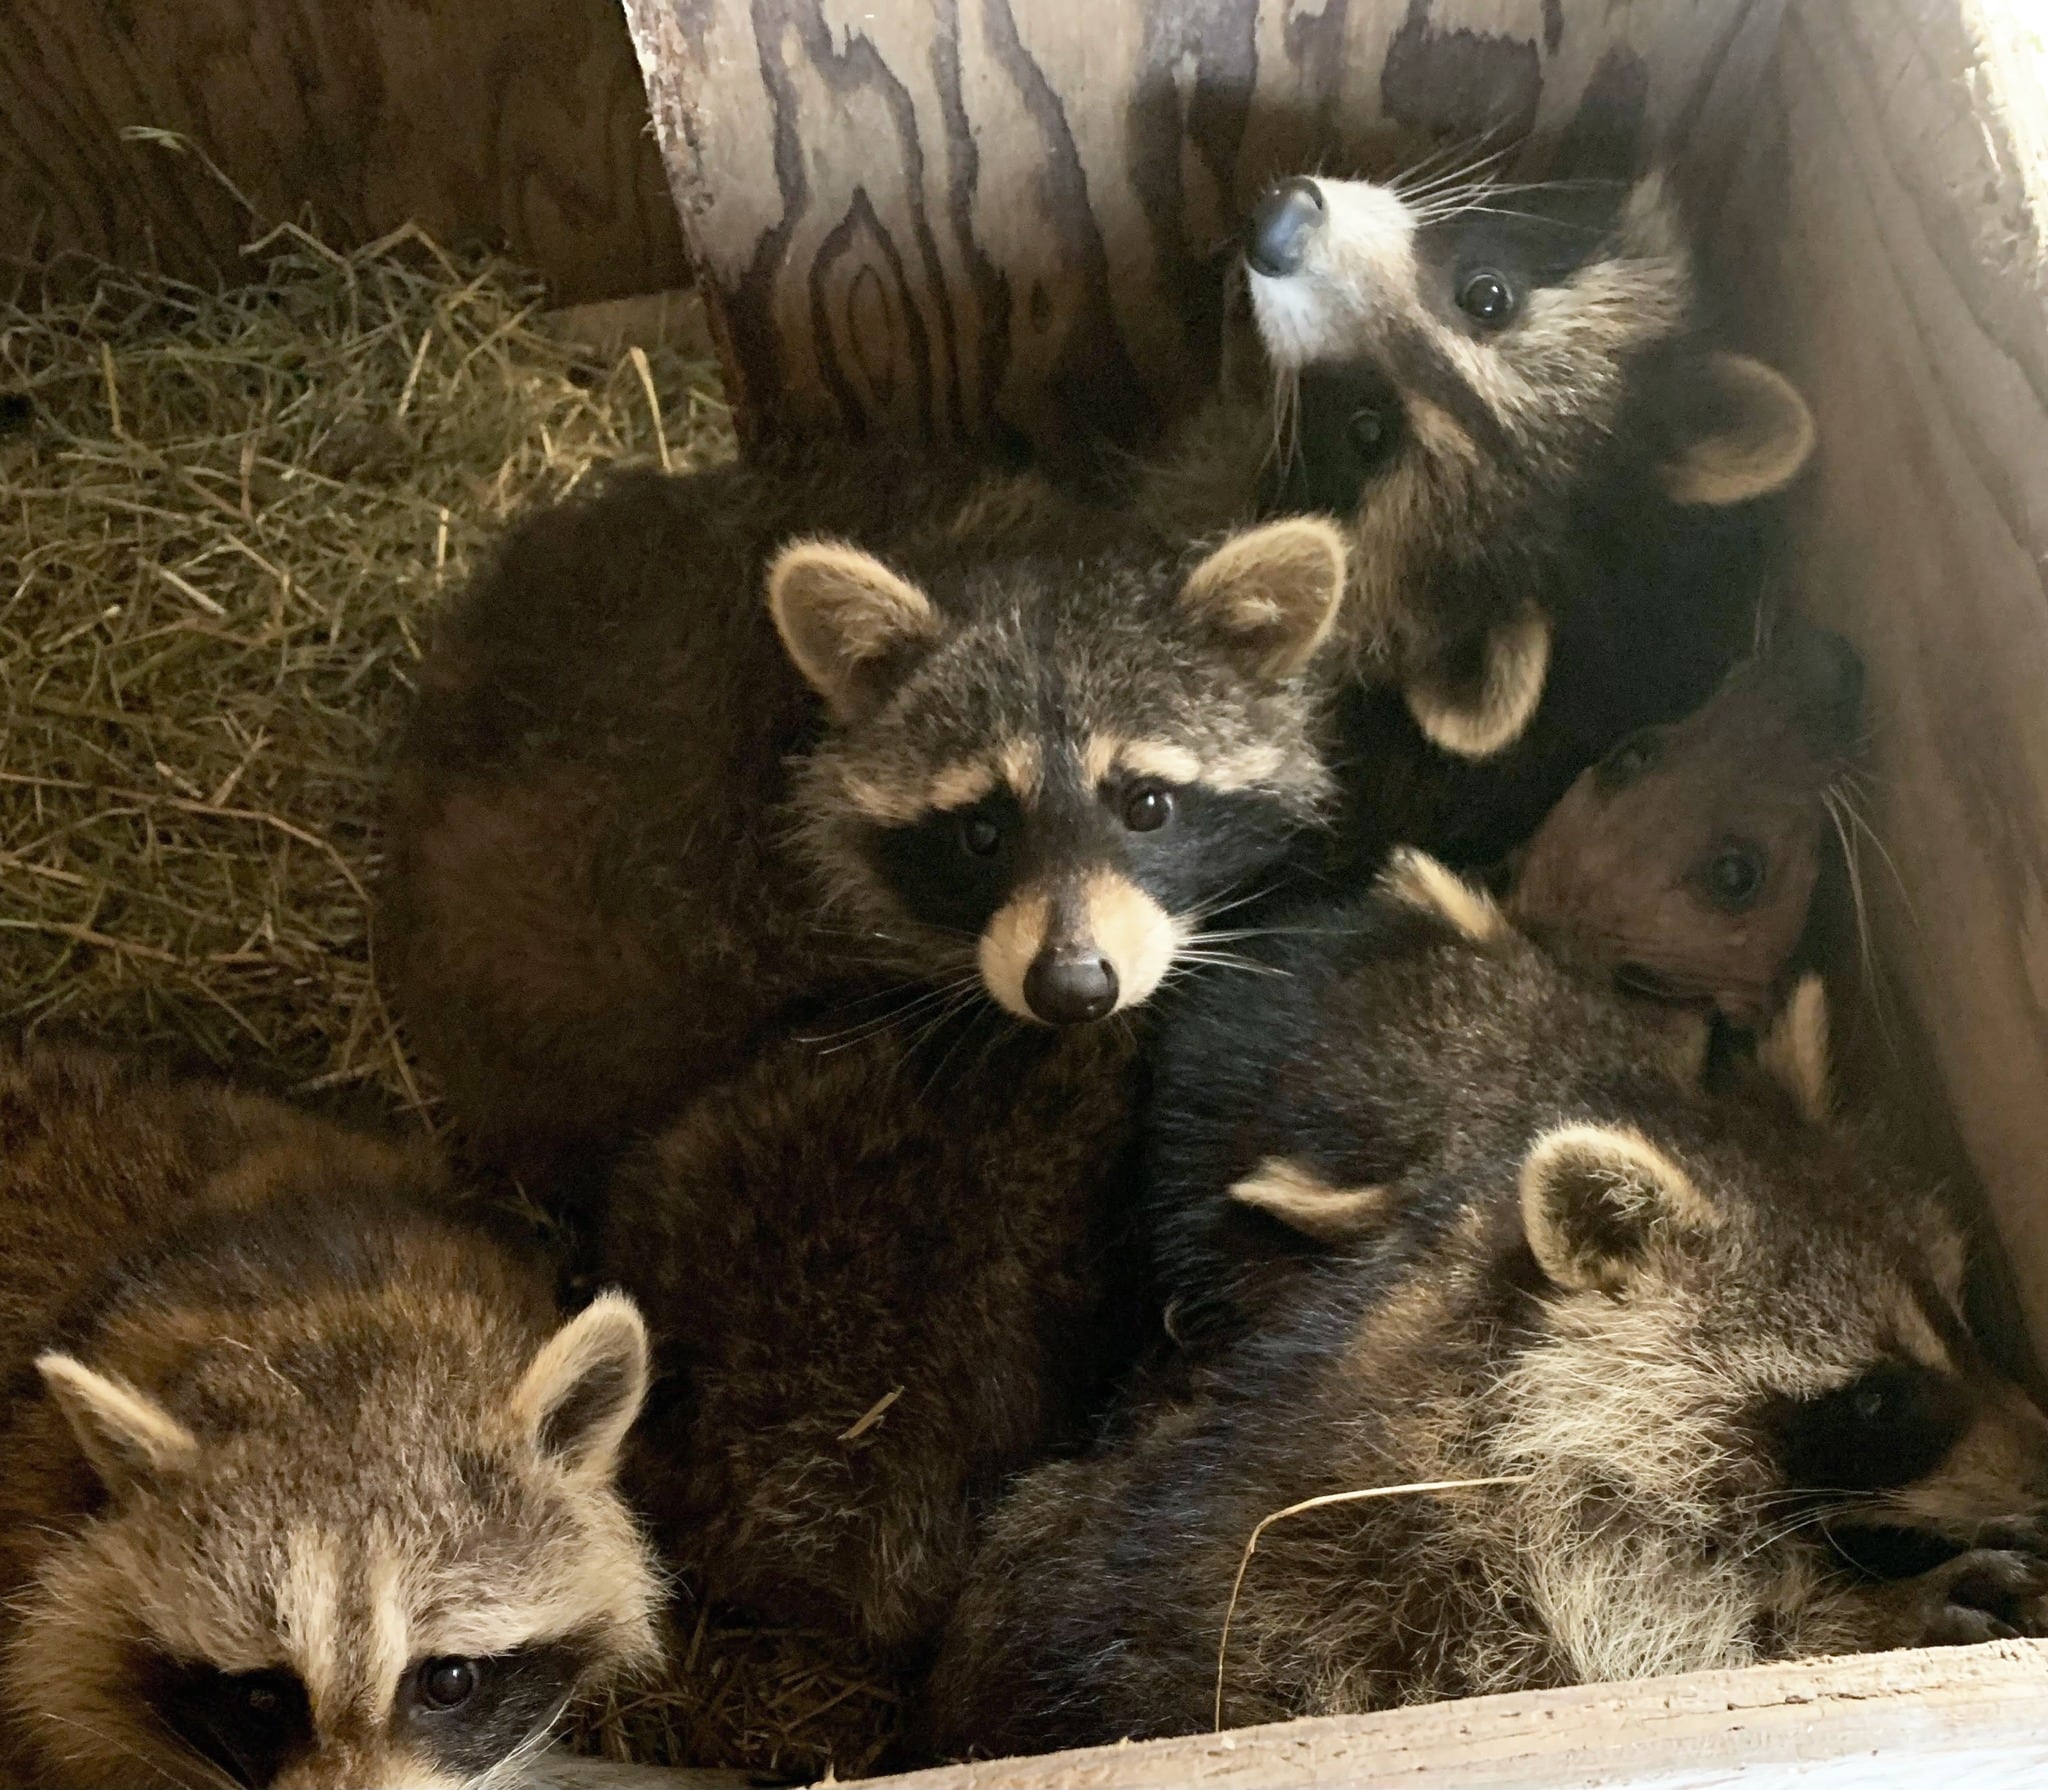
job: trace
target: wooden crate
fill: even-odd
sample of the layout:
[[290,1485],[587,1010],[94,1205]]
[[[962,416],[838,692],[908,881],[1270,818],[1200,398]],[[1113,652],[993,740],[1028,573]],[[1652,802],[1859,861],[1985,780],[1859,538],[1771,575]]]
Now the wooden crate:
[[[1838,977],[1838,995],[1863,994],[1849,1085],[1919,1115],[1927,1143],[1982,1188],[2036,1344],[2048,1333],[2048,662],[2048,337],[2039,206],[2048,191],[2048,9],[2038,0],[1273,0],[895,0],[625,0],[675,194],[745,428],[1017,433],[1051,448],[1084,426],[1141,440],[1208,377],[1217,335],[1218,246],[1240,206],[1275,172],[1376,160],[1403,136],[1538,129],[1556,160],[1621,136],[1670,161],[1729,287],[1740,335],[1791,372],[1815,405],[1824,446],[1799,500],[1798,604],[1854,639],[1868,663],[1875,835],[1863,867],[1877,973]],[[1952,1742],[1974,1721],[2015,1752],[1968,1783],[2042,1782],[2041,1725],[2008,1700],[2036,1696],[2044,1658],[2025,1647],[1838,1663],[1513,1699],[927,1776],[933,1786],[1169,1783],[1721,1784],[1732,1762],[1829,1758]]]

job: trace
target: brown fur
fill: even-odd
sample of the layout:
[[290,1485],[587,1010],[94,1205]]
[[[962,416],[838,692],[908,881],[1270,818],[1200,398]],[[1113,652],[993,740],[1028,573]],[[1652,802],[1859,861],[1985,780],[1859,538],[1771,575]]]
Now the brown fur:
[[[0,1328],[8,1355],[0,1435],[0,1776],[59,1790],[122,1786],[462,1784],[537,1744],[570,1693],[651,1662],[656,1587],[645,1546],[610,1483],[614,1452],[639,1400],[645,1341],[636,1315],[616,1298],[560,1329],[546,1274],[458,1212],[431,1161],[247,1095],[154,1075],[95,1055],[34,1052],[0,1058]],[[311,1698],[307,1717],[270,1753],[211,1764],[173,1731],[172,1679],[276,1673],[272,1699]],[[480,1659],[481,1699],[520,1692],[532,1706],[476,1702],[472,1718],[424,1720],[410,1698],[421,1661],[451,1654]],[[508,1659],[522,1647],[544,1651],[544,1681]]]
[[929,1636],[962,1570],[975,1515],[1001,1481],[1073,1429],[1129,1346],[1134,1303],[1115,1283],[1129,1193],[1135,1050],[1123,1025],[1055,1034],[1013,1029],[991,1014],[941,1027],[923,1039],[854,1011],[836,1022],[867,1031],[826,1045],[792,1038],[693,1102],[621,1167],[611,1191],[605,1269],[655,1313],[661,1373],[641,1440],[636,1482],[668,1548],[717,1595],[777,1622],[827,1625],[897,1649]]
[[[1580,1093],[1517,1127],[1468,1122],[1491,1082],[1447,1084],[1444,1129],[1466,1140],[1408,1174],[1370,1249],[1324,1260],[1267,1323],[1094,1458],[1046,1466],[1024,1479],[991,1521],[931,1684],[937,1750],[1020,1751],[1209,1727],[1225,1609],[1254,1524],[1286,1506],[1331,1492],[1430,1481],[1510,1478],[1518,1483],[1323,1507],[1273,1524],[1250,1562],[1232,1626],[1223,1687],[1226,1725],[1835,1652],[2039,1632],[2048,1577],[2048,1422],[1977,1357],[1961,1318],[1962,1235],[1942,1204],[1883,1151],[1810,1125],[1795,1102],[1754,1087],[1734,1106],[1653,1079]],[[1446,925],[1429,951],[1489,952]]]
[[[379,955],[407,1029],[476,1143],[524,1168],[655,1118],[681,1094],[729,1072],[808,1008],[893,987],[907,1000],[975,970],[975,931],[988,921],[923,911],[916,896],[946,892],[937,868],[907,879],[884,862],[889,838],[955,825],[953,806],[1006,791],[1023,811],[1004,877],[1062,928],[1087,917],[1061,894],[1098,870],[1149,889],[1116,818],[1134,771],[1083,787],[1077,767],[1103,736],[1142,741],[1226,777],[1246,854],[1189,852],[1171,900],[1178,920],[1224,884],[1269,868],[1290,832],[1316,821],[1329,788],[1319,752],[1320,688],[1301,670],[1341,593],[1341,542],[1320,522],[1267,531],[1297,548],[1274,605],[1237,602],[1233,578],[1191,579],[1198,556],[1166,553],[1129,519],[1068,504],[1037,483],[862,446],[672,480],[636,473],[524,522],[451,615],[422,672],[421,703],[401,743],[390,816]],[[1126,1006],[1157,982],[1156,963],[1121,991]],[[763,589],[773,560],[775,614]]]
[[[1576,780],[1520,854],[1508,908],[1517,922],[1553,947],[1621,977],[1625,986],[1664,998],[1705,1003],[1739,1026],[1759,1025],[1778,996],[1789,961],[1804,932],[1827,822],[1827,799],[1857,745],[1860,667],[1848,646],[1833,637],[1805,634],[1735,669],[1714,697],[1684,721],[1631,736]],[[1733,863],[1756,879],[1732,899],[1714,883],[1717,868]]]

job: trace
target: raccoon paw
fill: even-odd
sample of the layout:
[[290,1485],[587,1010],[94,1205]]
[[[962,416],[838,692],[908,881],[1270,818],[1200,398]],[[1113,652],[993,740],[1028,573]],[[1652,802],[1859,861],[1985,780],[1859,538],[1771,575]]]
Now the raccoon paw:
[[1918,1635],[1908,1645],[1958,1645],[2048,1632],[2048,1560],[2008,1550],[1978,1549],[1964,1553],[1898,1588],[1909,1595]]

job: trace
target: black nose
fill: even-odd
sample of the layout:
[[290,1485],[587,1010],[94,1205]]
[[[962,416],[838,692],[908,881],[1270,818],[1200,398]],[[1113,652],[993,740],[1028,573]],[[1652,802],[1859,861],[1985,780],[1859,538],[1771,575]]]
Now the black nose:
[[1080,1024],[1103,1018],[1115,1008],[1119,986],[1116,971],[1106,958],[1092,948],[1044,950],[1036,957],[1025,974],[1023,990],[1028,1006],[1039,1019],[1054,1025]]
[[1305,259],[1309,243],[1326,218],[1326,203],[1314,181],[1298,176],[1275,185],[1257,202],[1244,232],[1245,259],[1254,272],[1267,277],[1284,277],[1298,272]]
[[1860,734],[1865,672],[1862,658],[1844,637],[1825,628],[1802,628],[1797,639],[1789,643],[1788,654],[1803,723],[1816,746],[1825,751],[1844,751]]

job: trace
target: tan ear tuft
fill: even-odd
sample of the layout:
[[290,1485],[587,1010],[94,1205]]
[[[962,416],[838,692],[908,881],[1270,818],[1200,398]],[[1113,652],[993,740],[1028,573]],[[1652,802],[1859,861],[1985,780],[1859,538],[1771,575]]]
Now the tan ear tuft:
[[98,1373],[66,1353],[46,1352],[34,1362],[46,1388],[63,1413],[87,1459],[110,1493],[119,1495],[135,1487],[153,1485],[192,1466],[199,1457],[199,1444],[191,1431],[147,1394],[116,1378]]
[[1808,973],[1800,977],[1783,1009],[1758,1044],[1757,1059],[1761,1069],[1790,1095],[1798,1111],[1811,1123],[1824,1126],[1834,1119],[1831,1080],[1829,1011],[1824,982],[1818,974]]
[[1477,759],[1492,756],[1514,743],[1526,729],[1543,695],[1551,650],[1552,628],[1548,617],[1531,605],[1510,621],[1494,629],[1484,644],[1484,669],[1475,690],[1452,692],[1425,677],[1412,677],[1403,690],[1408,709],[1426,737],[1441,749],[1458,757]]
[[1518,1179],[1525,1236],[1540,1267],[1555,1284],[1568,1289],[1621,1291],[1638,1272],[1652,1238],[1660,1230],[1707,1230],[1719,1222],[1719,1213],[1679,1164],[1641,1134],[1627,1127],[1584,1123],[1562,1126],[1538,1137],[1526,1155]]
[[1460,935],[1477,944],[1493,943],[1512,935],[1513,928],[1491,895],[1456,874],[1434,857],[1414,847],[1399,847],[1391,854],[1378,882],[1381,890],[1391,898],[1444,919]]
[[1241,532],[1228,539],[1193,570],[1182,590],[1182,603],[1242,649],[1256,675],[1278,681],[1304,668],[1332,631],[1345,593],[1347,550],[1344,537],[1332,522],[1316,517],[1294,517]]
[[1331,1186],[1310,1169],[1287,1158],[1274,1157],[1263,1160],[1253,1174],[1229,1187],[1229,1197],[1237,1203],[1264,1212],[1314,1242],[1336,1247],[1378,1230],[1388,1217],[1393,1197],[1391,1189],[1380,1186],[1341,1188]]
[[834,718],[842,722],[858,718],[877,700],[876,675],[893,653],[904,645],[931,640],[938,631],[938,619],[926,594],[871,555],[839,541],[799,541],[784,547],[769,567],[766,600],[790,660],[820,694]]
[[1691,394],[1680,439],[1659,471],[1665,491],[1674,503],[1725,507],[1761,498],[1784,488],[1804,468],[1816,445],[1817,429],[1811,410],[1800,393],[1782,374],[1752,357],[1717,351],[1702,358],[1699,383]]
[[649,1344],[645,1324],[632,1300],[615,1290],[603,1294],[559,1329],[539,1351],[512,1395],[513,1420],[530,1436],[539,1450],[578,1474],[609,1475],[646,1394],[649,1376]]

